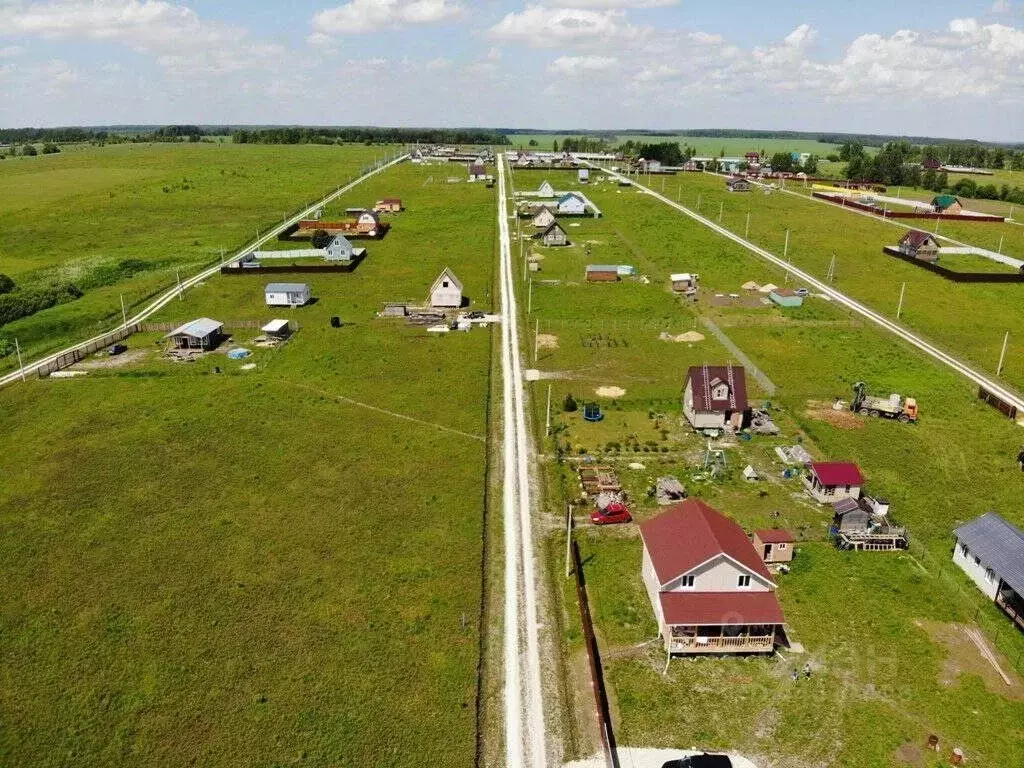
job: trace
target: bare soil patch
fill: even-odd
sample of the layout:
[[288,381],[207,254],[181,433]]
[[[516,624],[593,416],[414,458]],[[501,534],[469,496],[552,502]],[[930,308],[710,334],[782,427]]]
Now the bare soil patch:
[[895,755],[897,760],[902,763],[918,768],[925,765],[922,748],[910,742],[899,747],[896,751]]
[[541,349],[558,349],[559,346],[558,337],[552,334],[539,334],[537,337],[537,346]]
[[819,401],[807,401],[806,415],[811,418],[829,423],[837,428],[851,430],[865,428],[864,420],[848,410],[833,410],[832,404]]
[[659,340],[681,343],[694,343],[706,340],[705,336],[695,331],[691,331],[676,335],[663,332],[659,335]]
[[948,652],[941,671],[941,682],[946,686],[954,685],[962,674],[974,674],[980,676],[989,692],[1017,701],[1024,701],[1024,683],[1006,658],[989,642],[985,640],[988,650],[1001,670],[1012,681],[1008,685],[998,670],[984,655],[968,633],[972,627],[966,624],[925,621],[915,621],[916,625],[925,630],[934,642],[942,644]]
[[623,396],[626,394],[626,390],[619,387],[611,386],[600,386],[595,391],[596,395],[600,397],[618,398]]
[[140,361],[149,355],[149,349],[130,349],[122,354],[111,356],[104,352],[90,357],[81,361],[73,367],[77,369],[88,370],[110,369],[124,367]]

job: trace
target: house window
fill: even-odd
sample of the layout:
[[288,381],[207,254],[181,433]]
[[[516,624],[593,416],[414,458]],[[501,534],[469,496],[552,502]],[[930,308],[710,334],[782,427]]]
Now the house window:
[[750,584],[750,576],[747,574],[743,574],[738,576],[738,588],[749,588]]
[[975,555],[974,560],[976,566],[980,566],[981,562],[980,557],[976,556]]
[[994,582],[996,577],[994,570],[991,568],[986,568],[986,579],[990,582]]
[[960,543],[960,553],[962,557],[966,558],[969,554],[969,550],[966,544]]
[[682,588],[694,588],[695,579],[694,575],[690,575],[686,575],[681,578],[680,584]]
[[777,545],[778,549],[782,550],[787,548],[787,544],[785,543],[780,543],[778,544]]
[[449,285],[448,281],[443,281],[442,285],[446,288],[450,286]]

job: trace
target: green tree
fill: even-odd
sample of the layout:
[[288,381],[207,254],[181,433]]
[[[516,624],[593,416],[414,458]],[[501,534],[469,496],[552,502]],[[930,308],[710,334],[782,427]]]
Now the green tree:
[[553,141],[553,150],[554,152],[558,152],[559,148],[559,144],[557,140],[557,139]]
[[0,273],[0,295],[12,292],[16,287],[16,285],[12,278],[5,274]]
[[60,148],[56,144],[51,142],[48,142],[43,145],[42,154],[55,154],[61,152]]
[[578,405],[571,393],[566,395],[563,405],[563,412],[576,412],[578,409]]
[[772,155],[770,163],[773,172],[787,172],[792,170],[793,164],[791,153],[785,152],[777,152]]
[[529,147],[534,147],[538,146],[538,142],[534,139],[530,139],[528,143]]
[[333,236],[323,229],[316,229],[312,234],[311,239],[311,243],[314,248],[323,249],[327,247],[333,240]]
[[22,156],[36,156],[38,153],[34,145],[30,144],[25,144],[22,149]]
[[802,168],[803,172],[809,175],[814,175],[818,173],[819,167],[819,160],[818,156],[812,154],[803,164]]

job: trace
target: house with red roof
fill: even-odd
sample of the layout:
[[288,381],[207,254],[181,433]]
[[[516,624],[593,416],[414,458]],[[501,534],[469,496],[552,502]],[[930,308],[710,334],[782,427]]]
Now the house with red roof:
[[938,259],[940,247],[938,242],[933,235],[919,230],[910,230],[903,236],[898,246],[900,253],[923,260],[933,262]]
[[858,466],[851,462],[816,462],[809,465],[808,472],[804,477],[804,482],[807,492],[816,500],[823,503],[834,503],[843,499],[859,499],[865,480]]
[[737,431],[749,424],[751,413],[748,399],[744,368],[730,364],[723,366],[706,365],[689,367],[684,389],[682,406],[684,414],[695,430],[712,429]]
[[784,615],[775,592],[776,586],[760,554],[739,525],[701,500],[690,498],[669,508],[661,514],[641,524],[640,531],[643,542],[642,576],[668,655],[773,653],[777,637],[783,636]]

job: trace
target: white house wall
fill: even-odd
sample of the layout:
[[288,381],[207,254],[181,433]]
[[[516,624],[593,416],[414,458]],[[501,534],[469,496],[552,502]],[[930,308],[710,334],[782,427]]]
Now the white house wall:
[[[663,587],[661,591],[682,592],[694,591],[699,592],[763,592],[770,591],[771,587],[756,574],[741,566],[725,555],[721,555],[688,572],[694,579],[693,587],[682,588],[678,578]],[[750,575],[750,586],[746,588],[738,588],[738,578],[742,575]]]
[[969,550],[966,555],[962,554],[962,547],[958,539],[953,556],[953,561],[966,573],[979,589],[990,599],[994,600],[998,590],[999,578],[997,574],[990,580],[987,575],[988,565],[983,559],[979,564],[975,562],[975,553]]
[[658,577],[657,577],[647,548],[644,546],[643,553],[642,572],[642,576],[652,607],[659,629],[659,633],[664,635],[665,623],[659,596],[660,588]]

